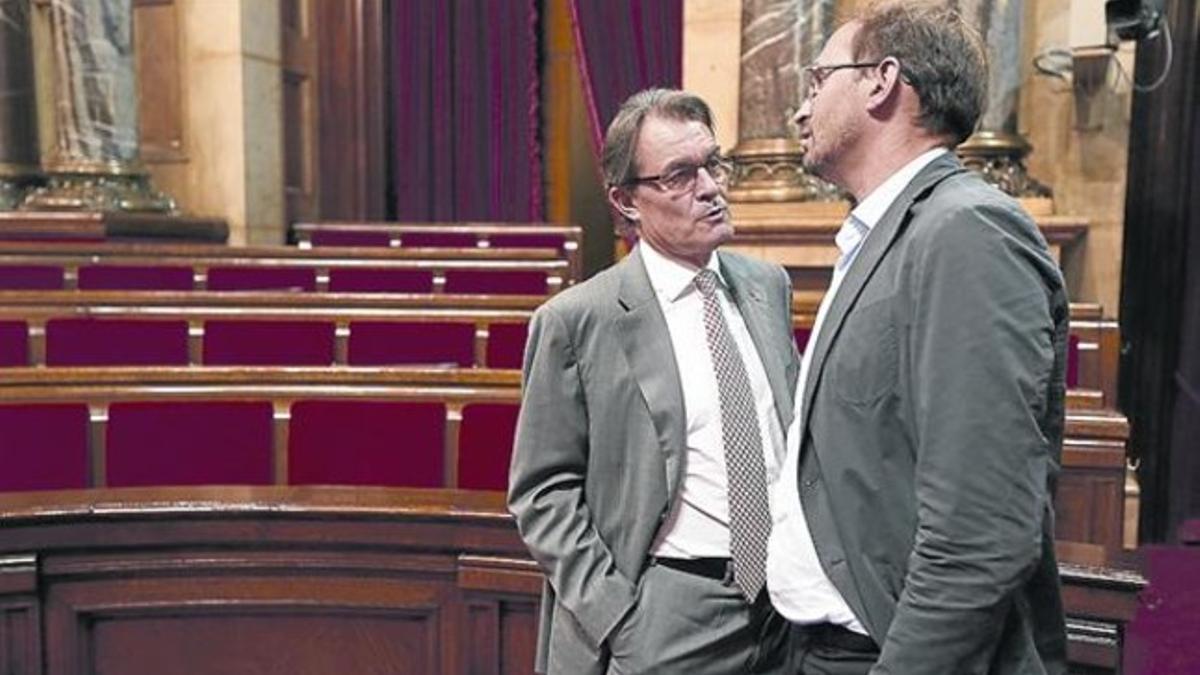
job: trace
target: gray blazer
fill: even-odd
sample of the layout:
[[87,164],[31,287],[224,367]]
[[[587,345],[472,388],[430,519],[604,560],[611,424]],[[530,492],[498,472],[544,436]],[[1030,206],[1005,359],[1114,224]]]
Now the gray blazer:
[[1065,672],[1065,630],[1053,544],[1052,490],[1060,462],[1064,412],[1068,303],[1061,274],[1035,224],[1017,204],[945,154],[920,172],[871,232],[827,314],[804,387],[799,495],[824,569],[883,651],[872,673],[923,674],[1058,673]]
[[[607,666],[605,640],[633,604],[651,544],[673,501],[683,472],[681,462],[686,443],[685,416],[679,375],[667,325],[637,249],[618,264],[550,299],[533,316],[524,360],[523,395],[510,474],[508,502],[523,539],[547,576],[539,633],[537,671],[603,672]],[[790,425],[799,359],[791,333],[791,283],[781,267],[728,252],[717,252],[720,268],[766,369],[783,430]]]

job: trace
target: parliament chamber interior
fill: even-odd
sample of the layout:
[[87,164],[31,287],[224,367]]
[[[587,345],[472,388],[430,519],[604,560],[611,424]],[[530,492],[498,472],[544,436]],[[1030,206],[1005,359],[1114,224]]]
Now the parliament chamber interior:
[[[803,351],[838,255],[833,237],[851,205],[843,193],[804,171],[790,125],[799,74],[855,0],[798,0],[781,10],[755,0],[510,0],[0,0],[0,404],[0,671],[14,675],[98,673],[533,673],[543,575],[523,544],[505,504],[529,321],[541,303],[612,264],[631,250],[605,201],[598,157],[604,128],[626,96],[649,86],[687,88],[713,106],[718,144],[736,164],[728,195],[737,234],[727,248],[781,264],[792,279],[791,329]],[[1143,0],[1156,22],[1145,31],[1113,32],[1098,1],[967,1],[992,50],[989,107],[977,132],[956,150],[963,163],[1020,201],[1037,223],[1062,271],[1070,296],[1064,440],[1055,500],[1055,536],[1073,674],[1200,672],[1200,265],[1200,10],[1192,0]]]

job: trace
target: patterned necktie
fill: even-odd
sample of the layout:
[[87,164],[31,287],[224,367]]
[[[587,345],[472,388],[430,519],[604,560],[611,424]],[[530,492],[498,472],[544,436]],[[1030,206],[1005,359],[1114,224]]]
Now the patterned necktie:
[[731,548],[735,583],[749,602],[753,603],[764,584],[767,547],[771,526],[761,431],[758,423],[755,402],[745,364],[721,311],[716,293],[718,281],[713,270],[703,269],[696,275],[695,284],[703,297],[705,331],[718,386],[719,405],[727,472]]

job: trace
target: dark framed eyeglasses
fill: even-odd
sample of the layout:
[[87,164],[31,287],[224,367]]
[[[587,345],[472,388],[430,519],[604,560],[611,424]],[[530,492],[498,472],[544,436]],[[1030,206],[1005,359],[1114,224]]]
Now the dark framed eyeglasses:
[[836,71],[846,69],[876,68],[884,62],[882,60],[870,62],[853,62],[834,64],[813,64],[803,68],[803,72],[806,79],[805,89],[809,98],[815,96],[822,84],[830,74]]
[[639,176],[626,181],[623,185],[630,186],[652,183],[669,192],[680,193],[694,190],[699,171],[702,167],[716,183],[723,186],[728,180],[733,170],[733,165],[729,160],[720,155],[712,155],[703,164],[686,164],[678,166],[670,171],[663,174],[648,176]]

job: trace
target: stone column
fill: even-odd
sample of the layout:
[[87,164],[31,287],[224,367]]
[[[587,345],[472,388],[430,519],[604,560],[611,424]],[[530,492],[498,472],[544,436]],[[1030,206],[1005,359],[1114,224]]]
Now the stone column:
[[800,147],[789,120],[803,99],[801,70],[816,58],[833,29],[835,0],[743,0],[738,143],[732,152],[735,168],[730,188],[730,200],[751,202],[836,200],[841,198],[836,188],[808,174],[802,166]]
[[1050,190],[1029,175],[1022,161],[1031,148],[1018,129],[1018,109],[1022,59],[1021,43],[1023,0],[958,0],[959,9],[968,22],[975,26],[986,42],[989,69],[988,102],[977,131],[956,149],[966,165],[982,173],[988,181],[1013,196],[1027,198],[1050,197]]
[[56,142],[52,155],[43,162],[49,184],[28,195],[22,208],[59,210],[172,212],[175,208],[173,200],[153,187],[139,159],[138,96],[134,63],[132,12],[132,0],[43,0],[48,7],[53,55],[53,83]]
[[38,179],[39,172],[39,155],[36,110],[36,94],[28,0],[0,0],[0,210],[12,210],[19,205],[28,186]]

